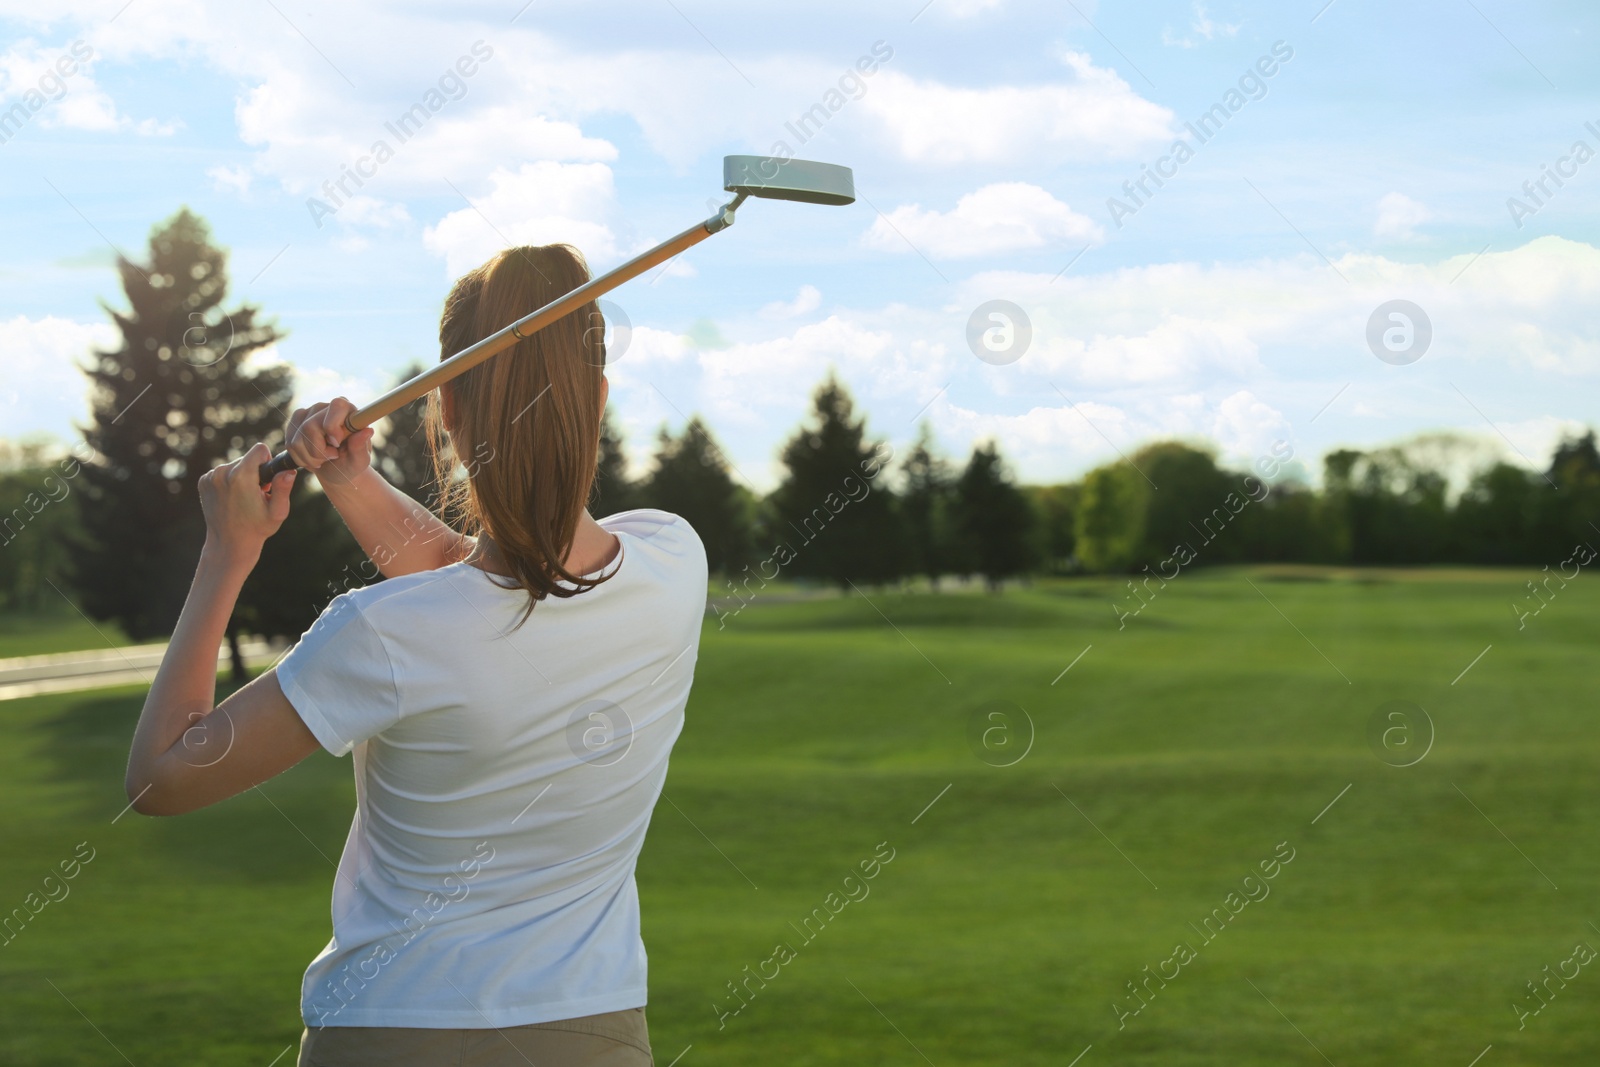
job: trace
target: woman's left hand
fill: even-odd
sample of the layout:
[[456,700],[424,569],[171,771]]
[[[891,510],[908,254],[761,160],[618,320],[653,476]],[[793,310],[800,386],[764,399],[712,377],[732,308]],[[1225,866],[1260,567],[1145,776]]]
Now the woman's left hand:
[[276,532],[289,513],[291,490],[296,476],[293,470],[279,473],[267,487],[259,486],[259,468],[271,459],[270,449],[258,442],[237,461],[219,466],[202,475],[199,481],[199,492],[207,529],[207,541],[228,554],[253,563],[266,539]]

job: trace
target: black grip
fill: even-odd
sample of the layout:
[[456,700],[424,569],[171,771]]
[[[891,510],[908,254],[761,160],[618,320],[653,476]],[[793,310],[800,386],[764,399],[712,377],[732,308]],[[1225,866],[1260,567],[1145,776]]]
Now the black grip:
[[259,479],[262,486],[269,484],[276,475],[287,471],[300,469],[287,451],[283,451],[274,456],[269,462],[262,465],[259,469]]

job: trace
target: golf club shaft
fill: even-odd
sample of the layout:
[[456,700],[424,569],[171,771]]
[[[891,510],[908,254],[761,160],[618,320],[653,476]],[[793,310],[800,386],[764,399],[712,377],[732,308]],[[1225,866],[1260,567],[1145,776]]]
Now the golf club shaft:
[[[346,428],[353,433],[369,426],[529,336],[647,270],[670,259],[732,223],[731,205],[718,215],[697,224],[601,276],[590,281],[445,360],[353,412],[346,420]],[[278,473],[299,468],[285,450],[260,467],[260,483],[265,486]]]

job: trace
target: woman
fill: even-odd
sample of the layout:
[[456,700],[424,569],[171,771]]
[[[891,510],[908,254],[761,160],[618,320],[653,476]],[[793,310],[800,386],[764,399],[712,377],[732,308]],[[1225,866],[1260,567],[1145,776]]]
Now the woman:
[[[449,504],[466,519],[460,534],[391,486],[370,466],[372,430],[347,435],[343,398],[294,413],[288,451],[318,479],[357,540],[388,580],[338,597],[279,664],[213,708],[217,651],[240,586],[288,510],[292,471],[258,488],[263,445],[199,480],[208,533],[192,588],[134,735],[126,786],[138,812],[180,814],[234,795],[286,770],[320,746],[337,756],[353,752],[358,804],[333,887],[333,937],[304,976],[301,1064],[649,1064],[645,963],[633,870],[689,695],[707,586],[702,543],[681,517],[638,510],[595,522],[584,508],[594,480],[607,385],[598,310],[591,304],[448,384],[429,402],[429,439]],[[442,355],[452,354],[588,280],[582,257],[566,246],[511,248],[459,280],[448,297],[441,323]]]

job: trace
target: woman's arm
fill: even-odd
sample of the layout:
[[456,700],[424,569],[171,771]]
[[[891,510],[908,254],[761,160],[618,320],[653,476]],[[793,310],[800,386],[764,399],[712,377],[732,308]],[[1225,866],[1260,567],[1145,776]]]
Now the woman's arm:
[[369,428],[350,435],[344,421],[355,406],[343,397],[295,411],[288,425],[289,453],[302,468],[316,472],[326,495],[364,551],[386,578],[438,568],[465,559],[474,546],[473,539],[458,533],[404,493],[392,486],[371,465],[371,443],[373,431]]
[[317,748],[318,743],[283,694],[273,671],[269,671],[214,708],[218,651],[239,592],[258,559],[262,545],[287,516],[294,472],[281,473],[266,490],[258,486],[258,468],[271,457],[265,446],[259,444],[238,461],[206,473],[199,484],[208,531],[191,590],[147,698],[133,737],[125,784],[133,809],[145,814],[181,814],[232,796],[293,766]]
[[457,532],[413,499],[390,484],[369,465],[352,478],[330,477],[319,472],[323,490],[364,552],[387,578],[440,568],[468,557],[475,541]]

